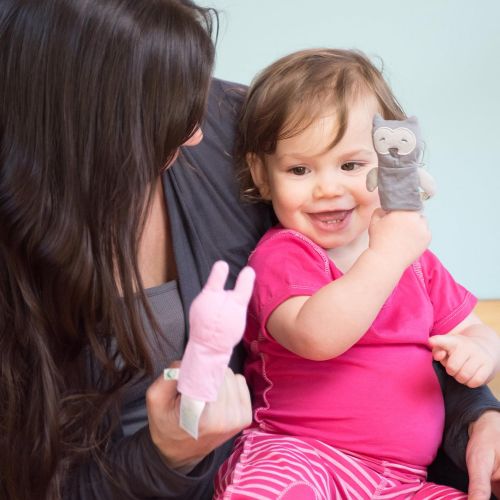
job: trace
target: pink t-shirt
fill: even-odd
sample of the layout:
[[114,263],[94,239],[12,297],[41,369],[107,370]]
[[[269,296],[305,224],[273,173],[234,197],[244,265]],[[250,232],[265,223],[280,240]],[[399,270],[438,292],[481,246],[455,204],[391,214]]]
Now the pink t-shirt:
[[299,233],[277,227],[268,231],[250,257],[249,263],[256,271],[256,284],[249,308],[248,323],[244,339],[249,354],[245,370],[253,394],[254,424],[266,431],[315,438],[342,449],[369,456],[419,466],[427,466],[434,458],[442,437],[444,418],[444,408],[441,389],[433,367],[431,353],[427,340],[430,335],[447,333],[469,315],[476,302],[476,298],[456,282],[432,253],[427,251],[405,271],[399,283],[380,311],[373,324],[359,341],[341,356],[325,361],[312,361],[299,357],[283,347],[270,336],[265,327],[269,316],[277,306],[292,296],[308,296],[342,275],[323,249]]

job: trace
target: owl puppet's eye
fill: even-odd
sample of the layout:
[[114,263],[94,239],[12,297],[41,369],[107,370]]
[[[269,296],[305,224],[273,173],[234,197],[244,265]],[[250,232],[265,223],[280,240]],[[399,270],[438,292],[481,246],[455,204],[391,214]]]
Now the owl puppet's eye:
[[393,131],[393,147],[397,148],[398,152],[398,155],[402,156],[410,154],[415,148],[417,143],[416,137],[414,133],[410,130],[403,127],[399,127]]
[[391,128],[385,127],[379,127],[374,131],[373,136],[375,150],[380,154],[385,155],[389,154],[390,140],[393,132]]

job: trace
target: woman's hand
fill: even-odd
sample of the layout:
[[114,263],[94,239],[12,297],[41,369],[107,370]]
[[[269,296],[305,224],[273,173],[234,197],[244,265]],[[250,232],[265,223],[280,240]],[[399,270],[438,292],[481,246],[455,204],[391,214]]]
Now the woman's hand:
[[[207,455],[213,450],[248,426],[251,422],[252,416],[250,396],[246,381],[242,375],[234,374],[231,369],[227,368],[222,386],[219,391],[217,401],[207,404],[201,417],[199,429],[199,438],[195,440],[179,427],[179,415],[180,395],[177,391],[177,382],[159,377],[149,388],[146,395],[150,433],[153,441],[162,454],[167,464],[180,472],[187,473],[191,470]],[[178,362],[171,366],[179,366]]]
[[500,498],[500,412],[496,411],[487,411],[469,426],[469,441],[467,446],[466,457],[467,466],[469,477],[469,500],[489,500],[492,492],[498,498]]

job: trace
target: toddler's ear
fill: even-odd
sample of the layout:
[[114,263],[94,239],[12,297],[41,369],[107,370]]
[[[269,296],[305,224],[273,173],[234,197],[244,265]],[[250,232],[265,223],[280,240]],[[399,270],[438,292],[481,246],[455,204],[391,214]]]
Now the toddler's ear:
[[263,200],[270,200],[271,198],[266,167],[264,163],[260,157],[254,153],[248,153],[246,156],[246,161],[249,167],[252,179],[260,194]]

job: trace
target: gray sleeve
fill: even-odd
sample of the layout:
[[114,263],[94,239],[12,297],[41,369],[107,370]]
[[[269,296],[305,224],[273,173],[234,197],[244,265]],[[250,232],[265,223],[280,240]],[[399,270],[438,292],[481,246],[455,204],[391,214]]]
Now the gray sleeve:
[[445,404],[445,428],[442,445],[444,452],[460,469],[466,471],[465,453],[468,440],[468,426],[487,410],[500,410],[500,403],[491,392],[487,386],[471,389],[457,382],[447,374],[439,363],[434,362],[434,366],[439,378],[443,392]]
[[121,439],[108,449],[103,464],[92,462],[83,463],[73,470],[65,486],[63,496],[64,500],[109,500],[116,499],[125,500],[153,498],[158,499],[193,500],[203,500],[211,497],[213,477],[222,459],[223,450],[219,449],[208,456],[188,475],[180,474],[166,465],[151,439],[148,428],[146,427],[132,436]]

